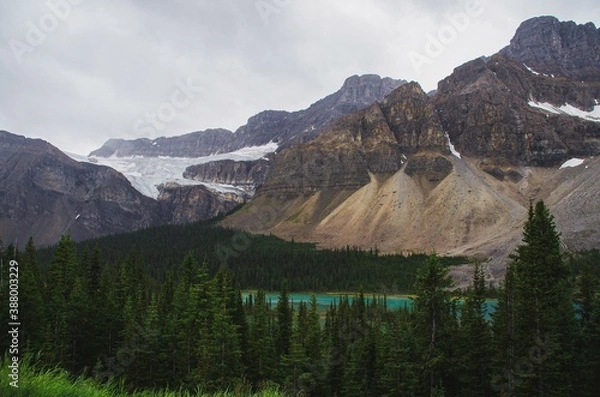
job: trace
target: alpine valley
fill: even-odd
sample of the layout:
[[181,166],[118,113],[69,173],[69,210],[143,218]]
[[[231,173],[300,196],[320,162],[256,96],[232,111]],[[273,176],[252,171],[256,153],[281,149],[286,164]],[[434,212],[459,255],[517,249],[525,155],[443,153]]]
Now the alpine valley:
[[189,223],[231,213],[220,222],[224,226],[301,241],[314,242],[329,248],[355,246],[387,253],[436,251],[443,254],[481,257],[489,261],[490,276],[502,278],[503,262],[521,241],[522,226],[531,200],[543,199],[555,216],[564,246],[571,250],[600,248],[600,40],[600,30],[591,23],[581,25],[540,16],[523,22],[508,46],[496,54],[467,62],[439,83],[437,91],[428,94],[416,83],[370,75],[348,77],[340,90],[299,112],[265,111],[254,116],[235,132],[217,128],[164,139],[110,140],[87,156],[66,155],[48,143],[0,131],[0,237],[4,241],[24,241],[31,235],[39,245],[55,244],[67,229],[77,241],[162,224]]

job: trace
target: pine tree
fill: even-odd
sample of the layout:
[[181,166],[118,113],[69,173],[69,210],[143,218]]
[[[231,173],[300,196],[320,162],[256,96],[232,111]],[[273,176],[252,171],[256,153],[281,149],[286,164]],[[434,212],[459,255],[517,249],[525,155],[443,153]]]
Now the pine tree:
[[293,319],[293,315],[291,306],[289,302],[287,282],[284,282],[282,286],[276,308],[277,314],[277,330],[276,351],[279,356],[289,354],[291,342]]
[[490,328],[485,318],[487,313],[486,302],[486,290],[484,273],[480,263],[475,263],[472,285],[467,295],[465,302],[461,308],[460,350],[458,360],[459,375],[461,380],[461,388],[460,395],[466,397],[485,397],[491,395],[491,378],[490,374],[491,340]]
[[47,323],[49,327],[47,331],[46,346],[44,350],[49,352],[50,361],[57,364],[62,363],[69,363],[71,358],[71,345],[69,342],[69,337],[70,333],[69,328],[67,306],[75,280],[75,275],[74,270],[77,260],[74,244],[69,233],[62,237],[54,253],[48,269],[47,293],[48,309],[48,319]]
[[496,307],[496,311],[493,315],[493,321],[492,325],[493,333],[493,346],[494,354],[492,358],[492,389],[497,392],[502,396],[507,396],[511,397],[515,395],[515,367],[516,363],[515,350],[515,319],[514,288],[514,274],[512,265],[509,264],[506,269],[505,278]]
[[528,218],[525,224],[523,242],[512,259],[510,266],[509,281],[505,286],[505,296],[511,296],[512,305],[499,305],[499,317],[503,326],[509,326],[514,336],[512,341],[506,339],[503,344],[504,350],[512,352],[501,365],[505,368],[504,375],[509,377],[509,392],[519,394],[542,396],[565,395],[573,391],[573,379],[572,364],[576,326],[572,298],[572,292],[569,282],[569,271],[562,258],[560,247],[560,239],[552,216],[542,200],[530,206]]
[[432,254],[425,263],[424,268],[418,272],[415,287],[417,296],[414,300],[417,334],[420,339],[418,343],[422,355],[423,387],[424,394],[432,396],[437,395],[444,390],[449,381],[447,374],[451,369],[448,352],[451,344],[450,338],[456,325],[454,315],[454,303],[451,298],[450,289],[453,285],[446,268],[442,267],[440,260],[436,254]]
[[273,343],[272,331],[269,326],[270,311],[267,305],[264,291],[259,290],[254,301],[252,323],[250,331],[249,346],[249,356],[252,362],[248,367],[248,372],[252,383],[257,386],[266,381],[272,376],[275,369],[277,360],[275,356],[274,341]]
[[208,271],[206,261],[200,269],[193,252],[189,252],[183,260],[178,281],[174,293],[169,313],[169,334],[172,338],[171,343],[173,354],[172,366],[175,380],[184,381],[196,365],[195,352],[198,341],[198,326],[200,310],[207,310],[207,293]]
[[307,371],[308,367],[308,358],[301,342],[299,327],[294,327],[292,332],[289,353],[283,355],[281,359],[281,365],[283,370],[285,389],[292,395],[305,395],[307,391],[313,391],[316,386],[316,382],[311,373]]
[[416,355],[417,348],[416,343],[416,338],[412,329],[413,320],[408,311],[400,310],[395,313],[389,325],[389,332],[384,333],[383,341],[380,354],[383,365],[380,381],[380,387],[381,395],[392,396],[412,396],[417,395],[420,381],[419,376],[419,369],[417,365],[420,361],[420,357]]
[[27,244],[19,267],[20,271],[19,295],[20,317],[22,325],[22,343],[29,351],[36,352],[41,351],[44,335],[45,313],[45,309],[43,293],[43,283],[39,267],[39,263],[36,249],[32,238],[30,238]]

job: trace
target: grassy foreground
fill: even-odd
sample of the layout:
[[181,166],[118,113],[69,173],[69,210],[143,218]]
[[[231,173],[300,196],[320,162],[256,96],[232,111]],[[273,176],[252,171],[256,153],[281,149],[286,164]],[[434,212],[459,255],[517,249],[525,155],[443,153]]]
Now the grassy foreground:
[[286,395],[275,390],[265,391],[254,394],[247,394],[227,391],[215,394],[163,391],[126,393],[121,387],[116,385],[108,386],[99,384],[91,379],[83,378],[73,379],[64,371],[59,369],[45,370],[38,371],[25,360],[20,361],[19,372],[18,388],[11,386],[10,370],[8,366],[9,362],[5,356],[0,361],[0,396],[7,397],[17,396],[36,397],[235,397],[282,397]]

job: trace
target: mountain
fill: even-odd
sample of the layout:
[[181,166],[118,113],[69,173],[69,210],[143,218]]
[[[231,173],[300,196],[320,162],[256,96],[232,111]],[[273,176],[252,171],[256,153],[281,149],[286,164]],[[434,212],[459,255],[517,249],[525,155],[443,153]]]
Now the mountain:
[[55,244],[63,233],[70,231],[74,240],[83,240],[104,235],[130,231],[158,225],[208,219],[227,213],[240,204],[240,198],[235,194],[218,194],[202,186],[181,186],[173,183],[159,186],[160,193],[156,200],[142,194],[120,173],[109,167],[76,161],[45,141],[37,139],[30,139],[0,130],[0,162],[2,166],[0,173],[0,236],[6,242],[25,242],[30,236],[41,246]]
[[163,137],[152,140],[144,138],[134,140],[114,139],[109,140],[100,148],[90,153],[90,156],[109,157],[114,155],[119,157],[136,156],[154,157],[158,156],[181,157],[200,157],[235,151],[245,147],[262,146],[275,141],[279,147],[287,147],[296,142],[302,142],[314,138],[322,129],[341,116],[366,107],[379,100],[407,81],[380,77],[376,75],[355,76],[347,79],[338,91],[316,102],[306,109],[294,112],[267,110],[251,117],[246,124],[233,132],[223,129],[213,129],[191,133],[174,137]]
[[31,235],[39,245],[55,244],[61,235],[70,229],[74,239],[80,240],[110,233],[124,232],[166,222],[166,216],[158,202],[144,196],[134,189],[124,176],[110,168],[86,163],[76,162],[48,143],[38,139],[30,139],[0,130],[0,162],[2,166],[0,173],[0,234],[4,240],[12,242],[16,239],[23,244]]
[[[479,255],[491,259],[489,278],[501,278],[504,261],[520,241],[523,222],[531,199],[545,199],[555,213],[565,246],[574,249],[600,248],[597,208],[600,199],[599,164],[600,144],[600,71],[596,69],[599,51],[587,52],[597,44],[600,33],[592,24],[555,23],[553,18],[537,18],[523,23],[509,46],[492,57],[476,59],[456,68],[452,74],[440,82],[435,93],[429,96],[415,83],[404,85],[367,109],[345,116],[313,140],[278,152],[266,181],[249,204],[223,221],[224,225],[306,241],[318,241],[323,247],[358,246],[388,252],[435,250],[444,254]],[[548,42],[548,33],[556,37]],[[588,44],[578,43],[578,37]]]
[[[7,183],[2,186],[2,234],[23,220],[22,232],[38,226],[35,222],[46,218],[24,215],[39,208],[59,219],[53,237],[68,226],[70,220],[102,219],[106,224],[88,226],[88,235],[160,223],[182,223],[226,213],[241,203],[247,203],[222,221],[222,225],[302,241],[316,241],[323,247],[357,246],[392,253],[414,251],[489,258],[488,279],[493,282],[500,280],[507,257],[521,241],[522,227],[531,199],[544,199],[555,216],[565,247],[576,250],[600,247],[600,79],[597,45],[600,33],[593,24],[579,25],[544,16],[523,22],[508,46],[492,56],[475,59],[460,66],[438,84],[437,90],[426,94],[418,84],[370,76],[350,77],[340,91],[299,112],[266,111],[254,116],[236,132],[213,130],[157,140],[110,141],[86,160],[120,168],[135,185],[149,197],[140,196],[120,174],[92,164],[82,165],[64,157],[54,147],[45,158],[52,166],[46,177],[31,182],[30,172],[38,166],[20,165],[20,173],[11,173],[15,162],[27,160],[41,143],[29,140],[19,147],[12,145],[12,157],[3,153]],[[76,205],[66,211],[53,211],[54,202],[86,202],[82,191],[105,190],[120,216],[94,212],[86,218]],[[70,169],[59,200],[45,191],[54,189],[63,169]],[[469,279],[471,272],[457,267],[454,277]]]
[[600,72],[600,33],[592,22],[582,25],[578,25],[574,22],[560,22],[557,18],[550,16],[543,16],[523,21],[509,45],[499,52],[519,62],[524,63],[538,73],[542,73],[550,76],[554,75],[568,78],[572,80],[592,80],[597,79]]
[[39,245],[54,244],[64,232],[70,229],[74,239],[79,240],[167,223],[184,223],[207,219],[227,213],[250,198],[258,185],[263,182],[270,167],[268,161],[261,158],[281,147],[312,137],[338,116],[369,105],[405,82],[366,74],[348,78],[339,91],[298,112],[266,111],[254,116],[235,133],[222,129],[211,130],[169,138],[108,141],[103,147],[88,156],[68,156],[48,143],[4,132],[0,134],[2,177],[0,181],[0,235],[5,241],[26,240],[31,234]]

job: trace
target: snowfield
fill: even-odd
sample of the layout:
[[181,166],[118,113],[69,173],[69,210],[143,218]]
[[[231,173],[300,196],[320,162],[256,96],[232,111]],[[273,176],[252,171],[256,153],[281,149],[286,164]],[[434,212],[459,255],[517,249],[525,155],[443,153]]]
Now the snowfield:
[[579,166],[584,163],[584,159],[574,158],[572,159],[571,159],[562,164],[559,169],[572,168]]
[[233,152],[195,158],[166,157],[162,156],[154,157],[135,156],[131,157],[118,157],[114,155],[108,158],[94,156],[90,157],[67,153],[73,159],[80,162],[84,162],[111,167],[124,175],[131,183],[134,188],[146,196],[157,199],[159,193],[157,186],[169,182],[174,182],[181,185],[204,185],[211,189],[219,192],[228,193],[245,194],[244,190],[236,186],[209,183],[191,180],[183,178],[183,173],[187,167],[208,162],[222,160],[249,161],[260,159],[277,150],[278,145],[272,142],[263,146],[247,147]]
[[543,110],[550,113],[562,115],[566,115],[579,118],[590,121],[596,122],[600,122],[600,106],[595,106],[593,110],[588,112],[580,109],[569,104],[566,104],[559,107],[551,104],[550,103],[529,101],[529,106]]

